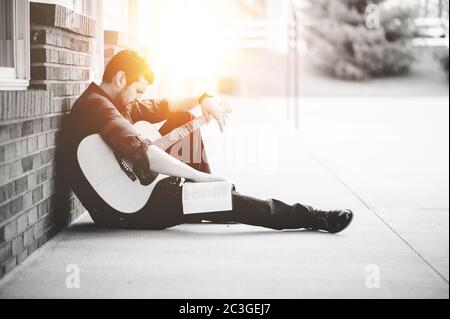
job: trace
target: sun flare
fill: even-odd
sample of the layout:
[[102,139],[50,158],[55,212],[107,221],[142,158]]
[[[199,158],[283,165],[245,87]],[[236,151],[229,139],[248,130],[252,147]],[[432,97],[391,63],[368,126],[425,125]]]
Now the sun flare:
[[142,1],[139,41],[147,47],[146,53],[147,57],[159,76],[161,81],[170,86],[171,93],[177,94],[195,90],[200,87],[211,89],[211,83],[226,66],[227,61],[239,46],[239,10],[234,6],[232,1],[220,0],[213,1],[203,0],[166,0],[162,1]]

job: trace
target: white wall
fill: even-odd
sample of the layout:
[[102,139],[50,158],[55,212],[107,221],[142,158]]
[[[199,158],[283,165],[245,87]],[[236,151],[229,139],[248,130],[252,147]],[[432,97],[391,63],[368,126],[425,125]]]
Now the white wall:
[[128,8],[129,10],[128,0],[106,0],[104,2],[103,9],[104,29],[112,31],[120,31],[128,34]]
[[[83,0],[34,0],[30,2],[32,2],[49,3],[61,5],[73,10],[79,13],[83,13]],[[94,1],[96,0],[92,0]]]

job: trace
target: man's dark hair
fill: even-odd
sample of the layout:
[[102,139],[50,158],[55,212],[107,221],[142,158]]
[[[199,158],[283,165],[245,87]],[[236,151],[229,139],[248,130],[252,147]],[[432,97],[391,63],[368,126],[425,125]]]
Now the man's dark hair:
[[149,84],[152,84],[154,80],[154,75],[152,70],[148,63],[140,56],[136,52],[128,50],[123,50],[115,55],[109,62],[106,67],[104,73],[103,78],[103,82],[107,83],[111,83],[114,77],[119,71],[123,71],[126,76],[128,85],[134,82],[139,80],[140,76],[143,76],[147,80]]

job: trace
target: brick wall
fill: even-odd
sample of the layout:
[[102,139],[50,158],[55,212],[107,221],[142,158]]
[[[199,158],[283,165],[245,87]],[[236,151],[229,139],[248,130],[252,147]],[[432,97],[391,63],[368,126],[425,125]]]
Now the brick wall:
[[125,33],[114,31],[104,30],[104,50],[105,66],[110,61],[112,57],[118,53],[123,50],[134,50],[139,51],[139,47],[136,40],[131,36]]
[[77,97],[88,86],[92,71],[90,51],[92,38],[95,31],[95,21],[58,5],[35,3],[31,3],[31,35],[31,90],[14,92],[0,91],[0,278],[20,263],[61,229],[81,214],[83,209],[78,200],[60,180],[58,173],[58,149],[59,133],[64,122],[64,117]]

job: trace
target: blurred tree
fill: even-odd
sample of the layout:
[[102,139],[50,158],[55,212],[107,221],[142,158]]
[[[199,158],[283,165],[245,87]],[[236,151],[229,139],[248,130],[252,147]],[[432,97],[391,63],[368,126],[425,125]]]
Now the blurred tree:
[[385,0],[304,0],[306,4],[303,10],[304,15],[307,20],[304,37],[308,47],[308,52],[313,64],[335,77],[352,80],[359,80],[372,77],[399,74],[408,71],[410,66],[414,59],[412,47],[412,41],[414,34],[414,10],[397,7],[385,7]]
[[249,17],[253,19],[261,19],[266,17],[266,14],[267,0],[237,0],[240,7],[241,11],[244,15]]
[[442,67],[446,72],[448,75],[449,69],[449,50],[447,47],[447,49],[435,54],[436,59],[439,61]]
[[447,54],[441,59],[441,63],[443,67],[448,74],[449,70],[449,55],[447,50]]

